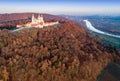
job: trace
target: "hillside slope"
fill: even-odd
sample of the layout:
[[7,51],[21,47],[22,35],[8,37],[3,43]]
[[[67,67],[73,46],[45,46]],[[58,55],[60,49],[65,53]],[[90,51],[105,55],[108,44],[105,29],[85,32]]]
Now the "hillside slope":
[[28,29],[23,30],[15,33],[10,32],[12,31],[5,30],[1,30],[0,33],[0,80],[11,81],[96,81],[97,76],[101,73],[102,69],[109,63],[115,61],[116,62],[120,61],[120,57],[118,52],[115,49],[108,47],[103,46],[98,38],[93,38],[86,34],[85,30],[79,25],[75,23],[70,21],[67,21],[63,23],[58,27],[48,27],[41,29],[34,28]]

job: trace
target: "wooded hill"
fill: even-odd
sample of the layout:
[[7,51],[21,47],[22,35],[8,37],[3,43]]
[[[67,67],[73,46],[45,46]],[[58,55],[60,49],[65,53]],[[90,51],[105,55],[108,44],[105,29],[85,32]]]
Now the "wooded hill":
[[119,62],[120,60],[120,53],[118,53],[115,49],[111,47],[107,47],[101,44],[101,42],[98,38],[94,38],[88,35],[83,28],[79,25],[73,22],[69,21],[66,21],[60,25],[58,26],[60,27],[47,27],[42,29],[36,28],[26,29],[18,32],[14,32],[14,33],[8,30],[1,30],[0,33],[0,80],[3,81],[96,81],[97,77],[101,72],[106,65],[111,62]]

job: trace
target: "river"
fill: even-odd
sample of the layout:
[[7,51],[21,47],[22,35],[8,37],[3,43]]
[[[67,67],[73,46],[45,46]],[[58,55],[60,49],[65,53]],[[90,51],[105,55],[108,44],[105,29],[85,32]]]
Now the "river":
[[95,28],[91,23],[91,22],[87,20],[82,20],[85,22],[88,29],[97,33],[98,33],[110,36],[120,38],[120,36],[118,35],[111,34],[106,32],[104,32]]

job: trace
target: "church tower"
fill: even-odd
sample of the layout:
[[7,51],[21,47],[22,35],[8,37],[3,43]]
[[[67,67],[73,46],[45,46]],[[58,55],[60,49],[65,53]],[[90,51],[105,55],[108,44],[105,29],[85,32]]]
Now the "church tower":
[[38,15],[38,21],[39,23],[43,23],[44,25],[44,20],[42,15],[40,15],[42,16]]
[[41,21],[44,22],[43,15],[41,15]]
[[41,17],[39,13],[38,18],[39,21]]
[[35,18],[33,13],[32,15],[32,23],[36,22],[35,21]]

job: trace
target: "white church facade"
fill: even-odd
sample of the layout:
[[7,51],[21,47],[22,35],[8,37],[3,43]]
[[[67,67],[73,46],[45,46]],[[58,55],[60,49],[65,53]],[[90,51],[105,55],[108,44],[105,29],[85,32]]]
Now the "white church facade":
[[35,18],[33,13],[31,20],[31,22],[29,22],[26,24],[22,25],[18,25],[16,26],[17,28],[26,27],[31,27],[42,28],[48,26],[52,26],[60,23],[58,21],[54,22],[45,22],[42,15],[38,15],[38,18]]

